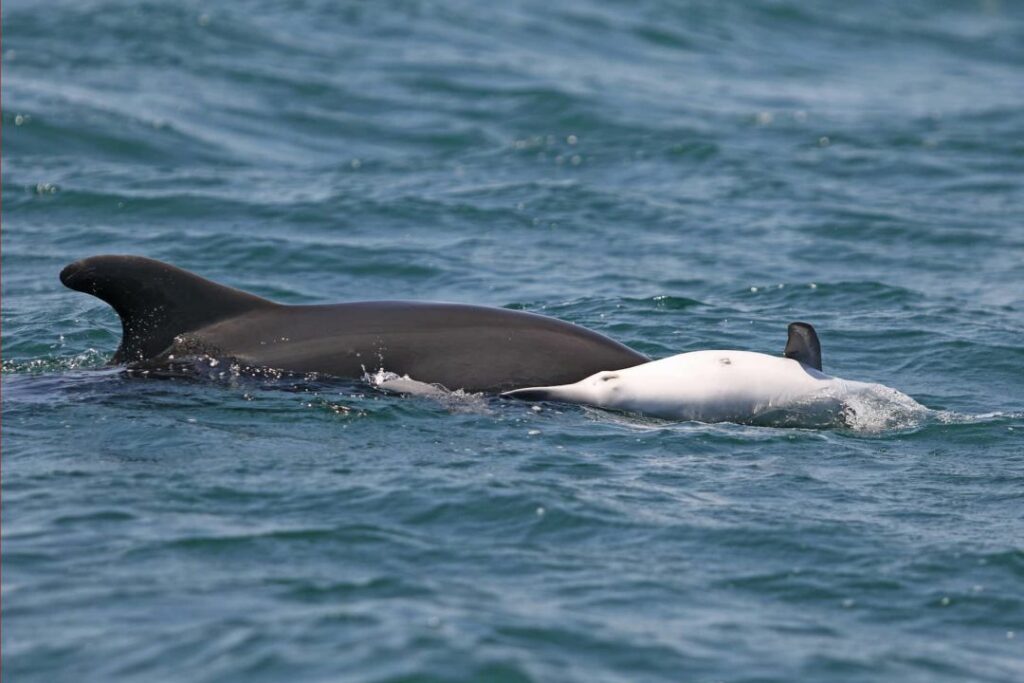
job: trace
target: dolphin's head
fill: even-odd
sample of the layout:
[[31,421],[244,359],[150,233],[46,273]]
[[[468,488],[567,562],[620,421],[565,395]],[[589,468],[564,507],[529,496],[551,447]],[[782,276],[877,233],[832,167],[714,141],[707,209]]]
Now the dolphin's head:
[[554,386],[524,388],[503,393],[502,396],[532,401],[549,400],[592,405],[603,407],[615,407],[618,403],[617,399],[623,387],[618,371],[601,371],[576,383]]

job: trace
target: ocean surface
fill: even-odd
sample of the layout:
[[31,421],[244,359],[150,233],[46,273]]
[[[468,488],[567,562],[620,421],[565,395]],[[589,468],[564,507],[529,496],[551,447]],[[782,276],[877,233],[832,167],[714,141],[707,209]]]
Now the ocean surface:
[[[2,676],[13,681],[486,681],[816,681],[1024,681],[1024,3],[1009,0],[824,2],[598,1],[435,2],[7,0],[2,19]],[[790,320],[813,322],[822,338],[825,372],[904,391],[924,408],[909,410],[894,401],[861,406],[850,424],[808,428],[666,422],[576,406],[514,402],[487,396],[412,397],[387,394],[370,383],[245,377],[166,380],[135,378],[107,364],[121,337],[117,316],[100,300],[63,288],[56,277],[67,262],[99,253],[142,253],[287,304],[386,299],[451,300],[537,312],[588,326],[654,357],[713,347],[781,353]]]

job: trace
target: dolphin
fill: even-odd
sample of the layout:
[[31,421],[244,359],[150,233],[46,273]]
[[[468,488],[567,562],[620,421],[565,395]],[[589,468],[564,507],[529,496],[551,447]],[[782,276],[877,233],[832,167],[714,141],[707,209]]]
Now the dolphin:
[[685,353],[622,369],[601,371],[578,382],[557,386],[530,387],[504,392],[501,396],[534,401],[545,400],[582,404],[666,419],[687,421],[757,423],[761,421],[806,422],[799,417],[822,416],[827,423],[847,409],[847,399],[858,392],[897,392],[881,385],[850,381],[830,376],[822,372],[820,343],[816,331],[809,323],[795,322],[788,326],[788,339],[782,356],[736,350],[707,350]]
[[495,392],[531,385],[573,383],[606,367],[628,367],[649,361],[646,356],[591,330],[549,317],[505,309],[461,304],[405,301],[368,301],[327,305],[283,305],[216,283],[166,263],[138,256],[100,255],[77,261],[62,269],[59,280],[69,288],[94,295],[111,305],[120,317],[124,335],[111,363],[156,370],[192,359],[210,358],[229,361],[242,367],[357,378],[382,370],[452,390]]

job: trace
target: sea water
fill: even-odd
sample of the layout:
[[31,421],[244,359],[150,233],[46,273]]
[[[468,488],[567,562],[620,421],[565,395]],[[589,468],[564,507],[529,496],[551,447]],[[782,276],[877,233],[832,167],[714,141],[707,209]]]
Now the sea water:
[[[644,2],[224,1],[11,0],[3,4],[2,465],[2,673],[13,681],[1020,681],[1024,679],[1024,8],[1011,0],[870,2]],[[397,396],[366,382],[233,375],[160,380],[129,376],[106,363],[120,340],[120,322],[107,304],[59,285],[63,265],[100,252],[145,254],[286,304],[382,299],[450,300],[537,312],[590,327],[656,358],[709,347],[781,353],[790,320],[818,327],[826,373],[894,388],[928,409],[907,411],[885,397],[857,410],[866,423],[813,429],[665,422],[580,407],[505,401],[486,396]]]

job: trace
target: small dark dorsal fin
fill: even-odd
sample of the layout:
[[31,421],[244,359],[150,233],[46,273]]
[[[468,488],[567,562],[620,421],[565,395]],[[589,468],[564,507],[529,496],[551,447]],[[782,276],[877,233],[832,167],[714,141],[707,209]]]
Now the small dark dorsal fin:
[[803,322],[793,322],[788,327],[788,339],[784,351],[785,357],[794,359],[801,363],[822,372],[821,351],[818,337],[814,329],[810,324]]
[[106,255],[88,258],[69,264],[60,274],[61,282],[69,288],[94,295],[110,304],[121,318],[123,330],[121,345],[111,360],[115,363],[128,363],[153,358],[169,347],[177,335],[262,307],[272,307],[278,305],[259,297],[210,281],[171,265],[143,257]]

